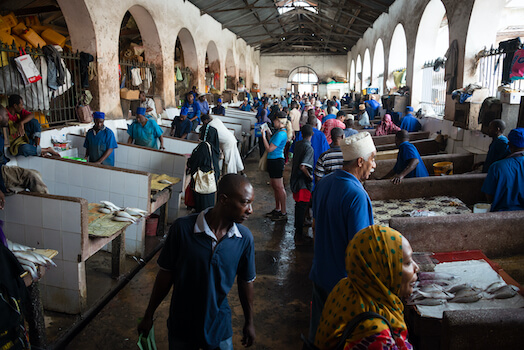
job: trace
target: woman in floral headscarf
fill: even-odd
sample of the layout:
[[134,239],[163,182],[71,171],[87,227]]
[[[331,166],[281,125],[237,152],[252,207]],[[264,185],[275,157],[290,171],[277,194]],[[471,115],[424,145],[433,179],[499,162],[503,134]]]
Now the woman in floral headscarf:
[[385,321],[378,318],[367,318],[358,325],[345,341],[345,350],[354,349],[391,349],[402,350],[413,349],[407,338],[407,328],[404,320],[403,305],[400,298],[406,298],[412,293],[414,284],[417,279],[418,266],[412,259],[412,250],[408,241],[398,232],[388,227],[373,225],[359,231],[350,242],[346,250],[346,269],[349,276],[339,281],[333,289],[327,299],[316,335],[315,344],[319,349],[334,349],[338,344],[347,324],[357,315],[369,311],[374,312],[386,318],[390,323],[393,334]]
[[394,134],[399,131],[400,131],[400,128],[392,122],[392,119],[390,114],[385,114],[382,121],[378,127],[377,128],[375,134],[375,136],[381,136],[390,134]]

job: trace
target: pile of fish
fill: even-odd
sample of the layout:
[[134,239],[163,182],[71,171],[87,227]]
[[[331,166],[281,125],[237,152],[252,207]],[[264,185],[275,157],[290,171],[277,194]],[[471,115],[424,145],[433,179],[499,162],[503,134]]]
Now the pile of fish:
[[516,295],[519,291],[518,287],[501,282],[494,282],[485,289],[479,288],[467,283],[462,283],[455,282],[456,276],[447,273],[427,272],[421,272],[414,288],[414,291],[407,305],[419,305],[432,306],[441,305],[448,302],[461,303],[472,303],[482,299],[503,299],[510,298]]
[[113,213],[114,215],[111,219],[115,221],[126,222],[130,222],[135,223],[143,217],[147,215],[147,211],[141,209],[135,208],[122,208],[117,206],[111,202],[107,201],[101,201],[102,207],[99,208],[99,212],[107,214]]
[[24,245],[12,242],[8,240],[7,241],[8,250],[9,248],[15,256],[24,269],[30,273],[33,279],[39,279],[38,270],[38,266],[43,266],[47,267],[56,265],[51,259],[45,256],[34,251],[35,249]]

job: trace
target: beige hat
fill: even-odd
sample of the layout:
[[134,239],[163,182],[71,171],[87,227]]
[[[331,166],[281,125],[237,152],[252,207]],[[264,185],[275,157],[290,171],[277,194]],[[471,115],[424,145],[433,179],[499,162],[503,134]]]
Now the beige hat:
[[341,146],[341,150],[343,155],[343,161],[351,161],[355,160],[360,157],[366,158],[370,156],[373,152],[376,152],[376,149],[373,140],[371,136],[368,132],[362,132],[343,139]]
[[345,118],[345,120],[354,120],[354,115],[351,114],[347,114]]
[[322,107],[322,103],[320,101],[316,101],[315,106],[318,107]]
[[365,104],[360,104],[359,106],[359,110],[365,110]]
[[244,101],[248,101],[248,98],[246,97],[244,97]]

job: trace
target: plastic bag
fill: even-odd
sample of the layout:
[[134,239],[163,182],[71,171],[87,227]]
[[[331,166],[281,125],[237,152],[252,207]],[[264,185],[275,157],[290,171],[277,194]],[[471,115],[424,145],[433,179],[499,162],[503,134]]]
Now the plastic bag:
[[153,326],[150,331],[147,337],[145,337],[141,334],[140,333],[139,338],[137,344],[140,350],[157,350],[157,348],[154,333],[154,326]]
[[413,210],[410,214],[411,217],[426,217],[439,216],[436,212],[424,210]]

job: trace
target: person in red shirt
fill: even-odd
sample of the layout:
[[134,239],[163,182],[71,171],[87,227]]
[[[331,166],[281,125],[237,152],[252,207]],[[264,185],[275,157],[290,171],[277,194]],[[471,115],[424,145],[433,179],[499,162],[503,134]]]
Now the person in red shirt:
[[16,124],[17,124],[18,132],[16,137],[24,136],[26,133],[29,140],[29,144],[36,146],[40,145],[41,130],[41,126],[39,122],[35,119],[33,113],[27,111],[24,107],[24,102],[21,96],[17,95],[11,95],[8,99],[8,106],[7,108],[9,120]]
[[323,131],[329,144],[331,144],[332,141],[331,136],[331,131],[334,127],[338,127],[342,129],[346,129],[346,124],[345,126],[344,121],[346,118],[346,113],[342,111],[339,111],[335,119],[330,119],[326,121],[323,125],[321,130]]

